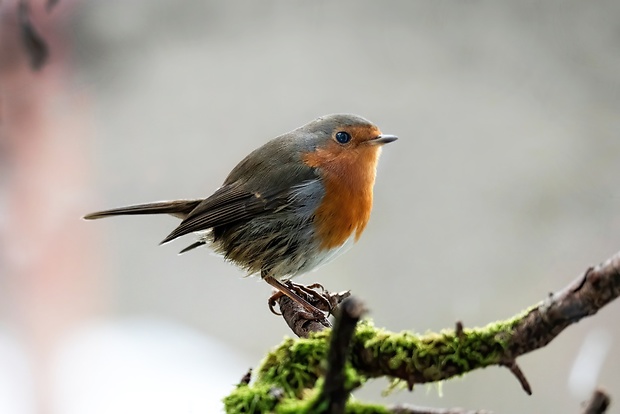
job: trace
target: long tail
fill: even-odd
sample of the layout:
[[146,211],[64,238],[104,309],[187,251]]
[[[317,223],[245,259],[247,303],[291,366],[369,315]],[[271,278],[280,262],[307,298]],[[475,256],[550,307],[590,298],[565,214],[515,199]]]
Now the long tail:
[[184,200],[166,201],[142,204],[123,207],[86,214],[83,218],[87,220],[100,219],[100,218],[123,215],[135,215],[158,214],[170,214],[183,220],[203,199],[198,199],[196,200]]

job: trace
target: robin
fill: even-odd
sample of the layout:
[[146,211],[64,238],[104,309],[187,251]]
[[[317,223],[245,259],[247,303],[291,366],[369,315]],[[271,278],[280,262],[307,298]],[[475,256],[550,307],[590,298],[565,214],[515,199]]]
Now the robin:
[[198,241],[183,249],[180,253],[208,244],[218,253],[251,274],[257,274],[280,293],[297,302],[315,319],[324,319],[324,313],[298,294],[308,290],[301,285],[293,284],[290,279],[330,261],[348,249],[361,235],[369,219],[372,207],[376,168],[382,145],[396,141],[396,136],[383,134],[373,123],[359,116],[348,114],[335,114],[324,116],[268,142],[251,153],[232,170],[221,187],[206,199],[176,200],[135,205],[92,213],[83,217],[88,220],[120,215],[168,214],[183,220],[160,244],[164,244],[189,233],[197,233]]

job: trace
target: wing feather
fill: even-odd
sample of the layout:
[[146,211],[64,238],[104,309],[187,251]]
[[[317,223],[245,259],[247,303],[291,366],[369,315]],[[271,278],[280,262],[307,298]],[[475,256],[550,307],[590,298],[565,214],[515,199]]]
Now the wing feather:
[[195,232],[202,231],[218,226],[222,226],[236,222],[249,219],[283,207],[289,203],[288,190],[281,190],[266,195],[248,192],[242,189],[231,186],[224,186],[211,196],[198,205],[161,243],[162,244],[184,235]]
[[189,233],[204,231],[216,227],[251,219],[264,214],[282,209],[295,201],[301,184],[318,180],[317,170],[304,164],[299,151],[291,151],[291,146],[298,142],[286,134],[271,141],[248,156],[236,166],[226,179],[223,185],[215,193],[198,204],[184,219],[161,243],[165,243]]

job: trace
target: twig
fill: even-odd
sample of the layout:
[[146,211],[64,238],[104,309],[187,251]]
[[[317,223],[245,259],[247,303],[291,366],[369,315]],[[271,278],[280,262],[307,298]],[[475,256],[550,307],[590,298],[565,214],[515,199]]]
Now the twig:
[[[456,332],[419,336],[409,335],[409,342],[400,341],[398,347],[385,346],[386,341],[397,341],[384,332],[381,336],[369,334],[354,342],[353,363],[359,372],[372,377],[387,376],[404,380],[410,385],[443,380],[476,369],[492,365],[506,365],[510,367],[517,357],[545,346],[568,326],[594,313],[620,295],[620,251],[604,263],[589,269],[580,277],[559,292],[551,295],[542,303],[513,319],[496,323],[484,328],[464,329],[465,338],[459,337]],[[524,388],[528,392],[527,381],[522,381],[525,377],[512,369]],[[420,348],[424,348],[424,355],[420,355]],[[395,358],[401,363],[394,364]]]
[[339,414],[344,413],[346,402],[352,389],[347,389],[345,385],[346,378],[345,371],[345,365],[348,359],[350,348],[350,343],[357,324],[366,310],[362,302],[355,298],[349,298],[343,302],[337,315],[334,327],[332,330],[329,349],[327,357],[327,371],[325,375],[324,383],[315,405],[316,407],[320,406],[325,408],[323,412],[331,414]]
[[305,338],[308,337],[311,332],[318,332],[326,327],[320,321],[308,319],[305,311],[301,305],[286,296],[282,296],[278,301],[279,308],[282,316],[292,331],[299,337]]
[[584,274],[562,290],[550,296],[533,310],[515,326],[508,348],[508,353],[513,359],[520,355],[542,347],[546,345],[568,326],[579,321],[583,318],[594,314],[607,304],[620,295],[620,251],[605,262],[593,268],[587,269]]
[[465,336],[464,331],[464,327],[462,321],[457,321],[455,327],[455,332],[456,336],[460,339],[464,339]]
[[[531,391],[523,374],[515,363],[516,358],[546,345],[568,326],[596,312],[620,295],[620,252],[603,263],[588,270],[579,278],[557,293],[551,295],[543,302],[507,320],[495,322],[483,328],[463,328],[458,323],[455,330],[419,335],[409,332],[396,333],[377,328],[368,322],[359,323],[352,338],[350,361],[352,369],[345,372],[361,379],[384,376],[402,380],[411,386],[415,384],[441,381],[477,369],[494,365],[508,366],[520,381],[524,389]],[[286,339],[282,344],[267,355],[262,366],[257,370],[256,379],[252,385],[239,388],[224,399],[228,412],[244,412],[260,403],[261,410],[253,412],[274,412],[279,402],[265,392],[272,387],[281,387],[285,392],[286,404],[296,403],[299,408],[307,408],[313,401],[304,398],[308,391],[316,387],[318,379],[325,374],[323,365],[328,355],[327,339],[331,335],[327,331],[314,334],[307,339]],[[348,401],[347,406],[360,406],[365,409],[371,409],[355,401]],[[401,413],[407,413],[407,406],[397,406]]]
[[604,390],[600,389],[596,389],[590,399],[586,404],[582,412],[584,414],[602,414],[606,412],[610,404],[610,398]]
[[517,364],[515,360],[514,360],[501,364],[507,367],[510,371],[517,379],[521,385],[523,389],[528,395],[532,395],[532,390],[530,385],[520,368]]
[[238,387],[241,386],[246,386],[250,383],[252,374],[252,368],[249,368],[249,369],[246,374],[242,377],[238,385]]
[[[310,333],[321,331],[327,327],[320,321],[309,319],[306,311],[297,303],[286,296],[281,296],[278,300],[278,305],[283,318],[294,333],[298,336],[304,338],[308,337]],[[335,293],[325,291],[324,296],[330,303],[332,308],[336,308],[342,301],[350,296],[349,291]],[[315,298],[311,296],[307,296],[304,298],[314,305],[318,305],[318,303],[314,303]]]

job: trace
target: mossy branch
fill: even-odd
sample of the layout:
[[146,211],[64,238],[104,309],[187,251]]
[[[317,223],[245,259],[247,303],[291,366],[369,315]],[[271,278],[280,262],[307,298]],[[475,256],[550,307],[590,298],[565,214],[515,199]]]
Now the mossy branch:
[[[604,263],[588,270],[570,285],[536,305],[507,320],[492,323],[482,328],[464,328],[459,323],[455,329],[421,335],[406,331],[397,333],[374,327],[370,321],[364,321],[359,324],[351,340],[351,351],[344,372],[346,390],[351,390],[362,385],[367,379],[383,376],[406,382],[411,390],[415,384],[439,381],[492,365],[507,366],[518,378],[524,388],[529,392],[529,386],[514,360],[519,356],[545,346],[565,328],[583,318],[594,314],[605,305],[620,295],[620,252]],[[308,338],[287,339],[274,350],[269,353],[257,371],[255,381],[250,385],[242,384],[223,400],[228,413],[254,413],[325,412],[317,402],[322,394],[331,329],[311,334]],[[396,411],[387,407],[348,401],[345,408],[347,413],[387,413]]]

